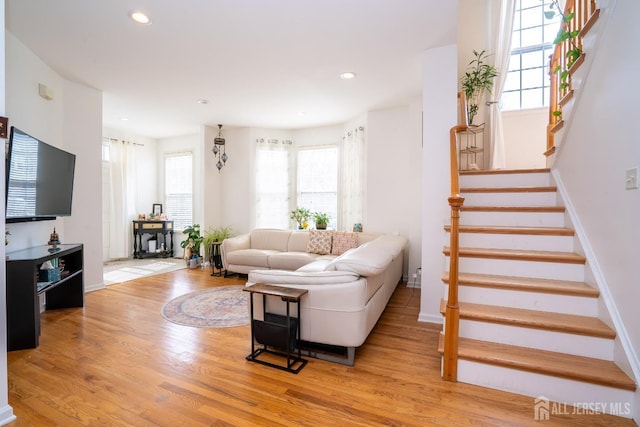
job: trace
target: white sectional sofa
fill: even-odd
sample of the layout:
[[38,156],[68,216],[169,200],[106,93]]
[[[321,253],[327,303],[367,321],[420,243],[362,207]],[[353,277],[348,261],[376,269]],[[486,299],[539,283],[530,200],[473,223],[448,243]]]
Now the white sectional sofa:
[[[250,233],[225,240],[222,244],[223,264],[228,270],[248,274],[247,286],[259,283],[306,289],[310,291],[301,298],[300,338],[309,345],[305,352],[313,356],[348,364],[354,364],[355,349],[364,343],[386,306],[402,276],[404,253],[407,248],[407,239],[401,236],[367,233],[355,233],[357,240],[353,247],[340,254],[320,254],[307,251],[312,232],[298,231],[257,229]],[[266,312],[280,314],[285,314],[285,304],[279,298],[267,297]],[[264,311],[261,298],[254,298],[255,317],[262,320]],[[321,351],[326,346],[335,347],[344,351],[339,356]]]

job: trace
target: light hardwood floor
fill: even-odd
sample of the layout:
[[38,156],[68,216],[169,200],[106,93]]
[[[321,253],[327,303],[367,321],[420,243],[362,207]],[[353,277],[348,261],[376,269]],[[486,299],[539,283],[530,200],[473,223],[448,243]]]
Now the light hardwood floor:
[[437,344],[440,326],[417,322],[420,292],[400,284],[378,324],[364,345],[356,351],[355,366],[351,367],[314,359],[297,375],[246,361],[250,346],[249,326],[223,329],[199,329],[175,325],[162,318],[159,311],[167,301],[188,292],[213,286],[244,284],[245,280],[236,278],[215,278],[200,270],[181,270],[111,286],[106,289],[86,294],[85,308],[54,311],[43,313],[41,342],[37,349],[8,353],[9,402],[18,418],[9,426],[75,426],[84,425],[117,426],[352,426],[516,426],[520,425],[623,426],[635,425],[633,421],[606,415],[552,415],[550,421],[534,422],[534,403],[532,398],[441,380]]

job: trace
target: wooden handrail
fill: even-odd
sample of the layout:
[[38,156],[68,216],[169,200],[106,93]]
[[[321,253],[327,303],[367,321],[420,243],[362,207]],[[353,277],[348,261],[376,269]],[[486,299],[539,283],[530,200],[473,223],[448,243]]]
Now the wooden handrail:
[[[567,0],[563,14],[568,17],[570,13],[574,13],[573,18],[567,22],[560,23],[568,31],[579,31],[578,36],[564,41],[556,45],[550,60],[549,72],[550,76],[550,95],[549,122],[547,128],[547,148],[544,155],[551,155],[555,150],[554,133],[562,127],[562,107],[573,92],[571,77],[574,70],[584,58],[583,45],[583,38],[587,30],[593,25],[599,14],[597,7],[596,0]],[[574,62],[572,67],[567,69],[568,59],[568,52],[575,47],[581,50],[581,59]],[[563,84],[561,73],[564,68],[568,72]],[[554,72],[558,68],[562,71]]]
[[458,124],[450,129],[450,168],[451,194],[448,200],[451,210],[450,250],[449,261],[449,282],[447,304],[445,312],[443,378],[449,381],[457,381],[458,342],[459,328],[458,280],[459,236],[459,225],[460,209],[464,202],[464,198],[460,196],[458,154],[458,133],[468,130],[465,97],[463,93],[458,93],[459,113]]

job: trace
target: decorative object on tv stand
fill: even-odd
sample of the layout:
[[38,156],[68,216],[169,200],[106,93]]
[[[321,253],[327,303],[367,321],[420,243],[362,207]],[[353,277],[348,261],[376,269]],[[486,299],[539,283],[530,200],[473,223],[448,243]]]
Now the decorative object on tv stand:
[[50,240],[48,241],[48,245],[50,245],[49,252],[55,252],[59,250],[58,246],[60,243],[59,236],[54,227],[53,231],[50,235]]
[[217,136],[214,139],[214,145],[212,151],[216,157],[217,161],[216,166],[219,172],[220,172],[222,168],[226,165],[226,161],[228,160],[228,156],[226,154],[225,143],[226,141],[221,132],[222,124],[218,124],[218,128],[219,128]]

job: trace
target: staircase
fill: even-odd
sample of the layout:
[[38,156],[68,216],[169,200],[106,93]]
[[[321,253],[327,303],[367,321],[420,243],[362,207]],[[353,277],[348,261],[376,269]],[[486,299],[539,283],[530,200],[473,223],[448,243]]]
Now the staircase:
[[[548,170],[522,170],[518,171],[483,171],[461,172],[461,192],[465,200],[460,217],[459,312],[458,381],[469,383],[570,404],[581,402],[598,402],[606,412],[624,416],[624,409],[632,405],[636,384],[613,360],[616,332],[604,322],[599,301],[599,291],[584,281],[590,276],[584,256],[576,252],[575,232],[567,226],[564,209],[560,204]],[[448,284],[448,272],[442,275],[443,283]],[[441,310],[444,316],[446,303],[443,298]],[[443,251],[448,260],[449,248],[445,247]],[[443,335],[438,349],[443,352]]]

